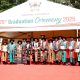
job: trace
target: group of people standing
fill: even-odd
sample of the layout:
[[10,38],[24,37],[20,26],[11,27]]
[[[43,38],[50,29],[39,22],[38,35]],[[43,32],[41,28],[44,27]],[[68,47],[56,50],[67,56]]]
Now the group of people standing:
[[44,35],[42,35],[40,39],[35,38],[19,40],[18,40],[17,44],[12,38],[9,42],[6,42],[4,39],[0,45],[0,61],[1,65],[3,63],[12,64],[16,63],[14,64],[56,64],[71,65],[80,65],[80,37],[76,39],[78,39],[79,40],[74,40],[74,38],[72,37],[70,37],[70,40],[68,40],[64,37],[61,37],[61,36],[49,39],[46,39]]

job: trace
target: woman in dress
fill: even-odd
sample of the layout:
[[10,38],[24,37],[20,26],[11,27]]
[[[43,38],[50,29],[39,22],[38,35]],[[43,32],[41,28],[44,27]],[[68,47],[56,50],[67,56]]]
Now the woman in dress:
[[3,64],[6,63],[7,63],[8,53],[8,47],[6,39],[4,42],[3,40],[2,47],[1,46],[2,53],[1,60]]
[[18,41],[17,48],[17,62],[18,64],[22,63],[22,41]]
[[54,58],[53,46],[53,42],[51,38],[48,43],[49,48],[48,49],[48,53],[49,63],[52,63],[53,65],[55,58],[54,60],[55,56]]
[[59,64],[61,61],[61,55],[59,50],[60,48],[60,44],[58,40],[58,38],[54,38],[56,39],[53,41],[53,48],[54,54],[55,56],[53,57],[55,57],[54,60],[56,64]]
[[39,43],[37,38],[36,37],[33,45],[34,54],[35,58],[35,63],[38,63],[38,53],[40,48],[39,47]]
[[66,64],[67,59],[66,58],[67,52],[66,54],[67,44],[68,43],[65,37],[63,37],[63,41],[61,43],[61,47],[60,45],[62,56],[62,63],[65,64]]
[[76,63],[76,59],[77,55],[75,51],[76,46],[76,42],[72,36],[70,39],[69,45],[69,49],[70,59],[70,63],[73,65],[77,64]]
[[77,53],[77,59],[78,63],[77,61],[78,64],[76,64],[80,66],[80,38],[79,36],[78,39],[76,46],[76,50],[77,48],[79,51]]
[[11,39],[9,45],[8,43],[8,48],[9,60],[11,64],[13,63],[17,63],[15,62],[16,50],[16,45],[13,39]]

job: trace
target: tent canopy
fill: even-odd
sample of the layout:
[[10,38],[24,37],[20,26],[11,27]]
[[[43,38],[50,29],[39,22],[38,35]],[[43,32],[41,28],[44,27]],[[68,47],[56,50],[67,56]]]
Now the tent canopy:
[[66,6],[59,4],[55,3],[45,0],[28,0],[28,1],[24,3],[12,8],[1,13],[0,14],[0,30],[3,31],[42,31],[57,30],[65,30],[65,29],[69,30],[80,29],[80,10],[74,8],[68,7],[70,6]]

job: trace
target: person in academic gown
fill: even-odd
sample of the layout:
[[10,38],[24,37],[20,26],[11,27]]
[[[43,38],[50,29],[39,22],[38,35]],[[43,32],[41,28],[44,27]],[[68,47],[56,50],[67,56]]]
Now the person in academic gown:
[[11,42],[8,44],[8,48],[9,58],[10,63],[15,63],[16,50],[16,45],[13,39],[9,41]]
[[8,47],[7,42],[8,44],[7,40],[3,40],[1,48],[2,53],[1,58],[1,60],[3,64],[6,63],[7,63],[8,55]]
[[77,56],[75,52],[76,42],[72,36],[70,39],[69,45],[69,49],[70,59],[70,63],[73,65],[77,64],[76,63],[76,58]]
[[22,63],[22,41],[19,40],[17,43],[17,63],[20,64]]

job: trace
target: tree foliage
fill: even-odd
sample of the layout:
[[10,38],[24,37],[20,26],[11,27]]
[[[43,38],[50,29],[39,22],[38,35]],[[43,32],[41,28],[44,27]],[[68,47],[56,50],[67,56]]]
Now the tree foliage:
[[67,5],[80,9],[80,0],[49,0],[51,1],[65,5]]
[[22,3],[28,0],[0,0],[0,12],[1,12],[10,8]]

